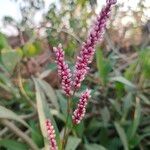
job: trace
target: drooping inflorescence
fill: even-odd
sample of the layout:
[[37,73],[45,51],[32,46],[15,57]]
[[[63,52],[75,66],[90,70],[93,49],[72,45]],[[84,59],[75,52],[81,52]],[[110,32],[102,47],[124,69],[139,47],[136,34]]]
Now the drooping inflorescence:
[[50,145],[50,150],[58,150],[58,149],[55,137],[56,137],[55,132],[53,125],[52,125],[50,120],[46,120],[46,125],[47,133]]
[[60,43],[58,47],[54,47],[53,49],[55,53],[56,59],[57,64],[58,74],[61,80],[61,82],[62,88],[67,96],[70,96],[71,92],[71,72],[68,66],[69,65],[65,63],[64,52],[62,48],[62,46]]
[[85,114],[86,110],[87,103],[90,97],[91,97],[90,92],[91,94],[91,91],[87,89],[86,91],[82,93],[78,104],[76,109],[73,113],[72,119],[74,124],[79,124],[80,122],[83,118]]
[[103,7],[102,10],[99,15],[98,15],[96,20],[87,39],[82,45],[79,55],[78,57],[77,55],[77,60],[75,66],[75,70],[73,75],[74,79],[73,84],[74,90],[78,89],[81,85],[81,83],[84,79],[89,69],[88,65],[90,64],[93,58],[95,51],[95,47],[98,41],[102,40],[102,37],[104,33],[105,27],[106,29],[106,25],[108,18],[109,18],[112,5],[116,3],[116,0],[107,0],[106,6]]

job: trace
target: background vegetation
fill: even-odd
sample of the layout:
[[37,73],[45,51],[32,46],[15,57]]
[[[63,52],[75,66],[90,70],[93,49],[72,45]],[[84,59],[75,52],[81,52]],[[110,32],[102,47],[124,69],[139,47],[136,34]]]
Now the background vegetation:
[[[0,32],[0,128],[0,150],[29,150],[48,149],[47,135],[44,129],[44,118],[51,118],[56,130],[56,134],[62,136],[64,129],[66,114],[66,100],[60,88],[52,47],[57,45],[58,43],[62,43],[66,53],[66,59],[73,70],[73,64],[82,42],[86,38],[91,20],[96,16],[97,0],[64,0],[51,4],[48,11],[43,14],[43,18],[37,27],[32,19],[36,13],[45,8],[44,1],[40,0],[22,0],[20,10],[22,18],[19,22],[7,15],[3,19],[4,26],[11,25],[17,32],[18,36],[8,36]],[[78,125],[70,135],[67,143],[66,150],[73,150],[77,149],[82,150],[148,150],[150,146],[150,59],[150,22],[145,12],[149,10],[144,0],[139,1],[136,11],[131,8],[124,9],[125,1],[114,7],[111,19],[107,27],[103,42],[97,46],[97,51],[93,62],[90,68],[90,72],[82,85],[82,90],[88,86],[92,91],[92,97],[89,103],[85,118],[80,125]],[[77,92],[76,96],[79,97],[80,93]],[[60,140],[57,135],[58,144]],[[78,98],[73,101],[77,102]]]

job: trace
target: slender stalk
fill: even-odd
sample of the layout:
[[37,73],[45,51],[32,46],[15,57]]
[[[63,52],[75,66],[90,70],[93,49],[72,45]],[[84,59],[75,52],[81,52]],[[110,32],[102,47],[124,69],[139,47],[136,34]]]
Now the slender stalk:
[[67,132],[67,126],[69,119],[70,112],[71,108],[71,100],[69,97],[67,100],[67,118],[66,119],[64,132],[63,136],[62,149],[63,150],[65,147],[67,140],[67,136],[66,138]]
[[[62,150],[66,147],[65,146],[68,139],[69,131],[69,129],[67,133],[67,126],[69,119],[69,115],[72,115],[72,98],[73,98],[76,91],[77,90],[74,90],[72,96],[67,99],[67,116],[65,126],[63,138],[62,149]],[[74,127],[72,123],[71,128],[72,129]]]

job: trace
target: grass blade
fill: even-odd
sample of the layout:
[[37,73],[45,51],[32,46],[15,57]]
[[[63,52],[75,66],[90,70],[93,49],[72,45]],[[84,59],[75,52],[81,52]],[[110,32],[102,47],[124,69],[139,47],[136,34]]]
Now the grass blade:
[[125,150],[129,150],[128,145],[128,143],[126,135],[124,129],[120,126],[121,125],[117,122],[114,123],[116,129],[123,144]]

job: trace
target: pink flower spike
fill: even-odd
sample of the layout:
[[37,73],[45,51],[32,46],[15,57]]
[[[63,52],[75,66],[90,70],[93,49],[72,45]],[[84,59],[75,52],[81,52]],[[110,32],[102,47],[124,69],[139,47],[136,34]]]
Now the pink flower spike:
[[95,51],[95,48],[98,41],[101,41],[105,30],[107,21],[110,15],[112,4],[113,6],[116,2],[116,0],[107,0],[106,2],[106,6],[103,7],[99,15],[98,15],[96,20],[89,34],[89,35],[86,40],[82,45],[80,52],[75,65],[75,70],[73,76],[74,77],[73,86],[74,90],[78,89],[80,87],[81,83],[84,79],[88,71],[88,65],[92,62]]
[[52,125],[50,120],[46,120],[46,126],[48,138],[50,145],[50,150],[58,150],[58,149],[55,137],[56,137],[55,132],[53,125]]
[[70,70],[68,64],[65,63],[64,50],[63,52],[62,46],[60,43],[58,47],[55,47],[53,48],[56,58],[58,73],[59,76],[61,80],[61,84],[62,88],[67,96],[70,96],[71,94],[71,77],[72,75]]
[[74,124],[79,124],[83,118],[85,114],[86,110],[86,108],[88,101],[91,96],[91,94],[90,96],[91,91],[87,89],[86,91],[82,93],[78,104],[76,109],[73,114],[72,119]]

